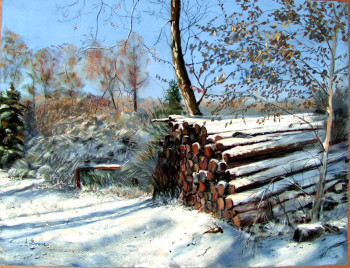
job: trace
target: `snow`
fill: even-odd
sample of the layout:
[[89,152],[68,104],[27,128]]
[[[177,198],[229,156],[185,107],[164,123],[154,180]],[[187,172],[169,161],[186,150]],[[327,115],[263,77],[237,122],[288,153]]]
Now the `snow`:
[[[258,237],[236,229],[224,222],[216,219],[209,215],[183,207],[175,202],[165,204],[159,201],[153,201],[148,195],[129,199],[100,191],[95,193],[55,187],[40,179],[13,180],[4,173],[0,173],[0,265],[51,266],[110,266],[175,267],[276,266],[345,264],[347,260],[347,220],[337,219],[343,223],[339,234],[327,234],[311,243],[296,243],[291,241],[292,233],[284,231],[286,226],[266,224]],[[215,224],[223,228],[223,233],[203,233]]]
[[[231,149],[227,150],[223,152],[223,155],[227,155],[233,158],[234,157],[246,154],[255,151],[263,150],[269,148],[274,149],[272,148],[277,148],[281,146],[296,145],[300,143],[304,143],[305,144],[314,140],[316,140],[316,135],[312,132],[306,132],[308,133],[292,134],[283,136],[283,139],[269,141],[258,143],[250,144],[252,145],[237,146]],[[320,138],[321,137],[323,137],[324,131],[319,131]]]
[[[233,202],[234,205],[244,204],[244,203],[261,200],[265,196],[269,194],[273,194],[279,193],[291,187],[291,185],[296,184],[303,189],[314,185],[319,175],[319,169],[314,169],[290,176],[283,179],[260,187],[261,188],[256,189],[233,194],[228,196]],[[328,172],[325,180],[326,182],[331,181],[335,179],[335,174],[346,170],[347,164],[344,162],[338,162],[328,166]],[[248,181],[246,178],[234,180],[229,183],[230,185],[241,186]],[[278,176],[286,174],[286,170],[281,168],[276,170],[275,176]],[[257,174],[260,176],[251,176],[252,179],[256,179],[257,182],[259,178],[263,178],[262,176],[263,172]],[[281,170],[281,173],[276,172]]]

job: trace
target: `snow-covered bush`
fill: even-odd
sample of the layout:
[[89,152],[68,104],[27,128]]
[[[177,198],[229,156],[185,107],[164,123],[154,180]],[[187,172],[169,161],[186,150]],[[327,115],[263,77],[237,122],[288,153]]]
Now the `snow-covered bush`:
[[[43,178],[55,184],[75,185],[74,170],[79,166],[86,166],[96,164],[118,164],[123,165],[123,171],[111,171],[97,170],[81,172],[81,180],[83,185],[88,186],[92,184],[102,186],[120,185],[127,188],[149,192],[152,184],[152,173],[157,155],[159,139],[163,139],[164,133],[159,124],[152,125],[148,114],[141,110],[137,113],[122,113],[118,119],[114,114],[104,114],[98,115],[94,118],[81,116],[62,119],[54,124],[51,131],[53,135],[47,136],[39,135],[29,140],[26,144],[26,158],[22,162],[18,161],[10,171],[10,176],[25,177],[36,171],[36,177]],[[139,181],[137,187],[131,183],[134,176]]]

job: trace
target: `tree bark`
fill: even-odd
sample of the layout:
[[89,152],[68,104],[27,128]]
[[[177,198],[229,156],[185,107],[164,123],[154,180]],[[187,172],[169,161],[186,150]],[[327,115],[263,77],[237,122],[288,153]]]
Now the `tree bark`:
[[[332,133],[333,111],[333,106],[332,102],[333,98],[333,91],[335,71],[336,50],[337,44],[338,33],[338,29],[336,26],[335,32],[332,38],[332,45],[331,58],[329,78],[328,87],[328,106],[327,110],[328,114],[327,123],[326,134],[326,138],[323,144],[324,151],[323,154],[322,162],[319,179],[317,187],[317,191],[314,200],[312,211],[312,221],[314,222],[319,221],[321,216],[322,210],[322,206],[324,193],[325,181],[327,173],[327,163],[330,146],[331,135]],[[335,10],[335,6],[333,3],[333,9],[335,16],[336,14]]]
[[137,89],[138,88],[134,87],[133,92],[133,104],[134,110],[136,113],[137,109]]
[[174,66],[176,76],[178,81],[179,87],[181,90],[189,115],[200,115],[202,114],[199,109],[198,104],[195,97],[193,89],[191,87],[191,82],[188,75],[185,64],[183,56],[181,43],[180,24],[181,0],[172,0],[171,3],[171,47]]

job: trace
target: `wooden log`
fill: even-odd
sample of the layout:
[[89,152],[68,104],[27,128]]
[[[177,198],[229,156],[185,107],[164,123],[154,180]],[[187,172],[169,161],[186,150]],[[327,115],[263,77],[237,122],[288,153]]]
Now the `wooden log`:
[[193,171],[195,172],[199,172],[200,168],[199,169],[199,164],[197,163],[196,162],[193,166]]
[[[319,177],[319,172],[316,168],[302,173],[287,177],[282,180],[272,183],[263,186],[257,189],[231,194],[225,198],[232,199],[233,204],[235,207],[239,205],[248,203],[255,202],[274,196],[291,189],[295,189],[295,187],[304,189],[311,186],[315,185],[315,178]],[[337,174],[341,171],[347,170],[347,164],[344,162],[336,162],[328,165],[328,172],[325,181],[327,182],[336,180],[338,178]],[[230,192],[231,181],[229,184],[229,190]]]
[[195,164],[199,164],[200,160],[200,159],[199,155],[195,155],[197,156],[193,156],[192,159]]
[[200,135],[198,138],[198,142],[201,146],[205,146],[207,144],[207,140],[205,135]]
[[181,144],[181,142],[180,137],[175,137],[174,140],[175,147],[179,147]]
[[212,194],[216,192],[216,188],[214,183],[210,183],[210,193],[212,193]]
[[185,135],[191,135],[189,134],[194,133],[194,127],[186,127],[188,128],[183,128],[182,132],[184,136]]
[[233,203],[231,199],[225,199],[225,205],[226,209],[232,209],[233,207]]
[[83,166],[79,166],[74,170],[75,180],[75,181],[77,188],[81,189],[81,183],[80,172],[83,171],[96,170],[94,169],[103,170],[119,170],[123,167],[121,165],[115,164],[102,164],[98,165]]
[[228,189],[229,194],[232,195],[235,193],[235,189],[234,185],[229,184]]
[[214,213],[218,211],[218,204],[216,202],[212,202],[212,212],[214,212]]
[[183,182],[183,190],[186,194],[187,193],[191,190],[190,189],[188,181],[187,183],[185,179]]
[[195,202],[194,209],[199,210],[201,207],[201,203],[196,203]]
[[214,181],[215,177],[214,173],[210,171],[208,171],[207,176],[207,180],[210,181]]
[[203,182],[201,180],[199,183],[199,187],[198,191],[200,192],[204,192],[206,189],[206,188]]
[[208,170],[209,158],[204,157],[204,159],[203,157],[199,164],[200,169],[203,170]]
[[186,174],[183,172],[179,172],[178,179],[178,181],[185,181],[186,179]]
[[191,175],[187,175],[186,177],[186,181],[189,182],[193,182],[193,177]]
[[193,170],[190,165],[188,161],[186,164],[186,176],[191,176],[193,172]]
[[204,146],[204,153],[207,158],[211,158],[211,157],[216,149],[216,145],[214,144],[208,144]]
[[224,181],[220,181],[219,183],[218,181],[218,184],[216,188],[217,188],[217,193],[218,191],[219,196],[223,196],[225,192],[225,190],[228,184]]
[[230,175],[232,179],[243,176],[251,175],[255,173],[260,172],[272,168],[290,163],[292,161],[298,160],[307,162],[306,161],[313,158],[318,158],[318,156],[321,151],[319,148],[312,148],[307,151],[300,151],[294,152],[285,156],[258,161],[250,163],[249,161],[244,163],[244,165],[240,165],[233,167],[235,163],[229,164],[226,172]]
[[194,172],[192,173],[193,181],[194,183],[198,183],[199,181],[199,173],[198,172]]
[[225,203],[224,198],[220,197],[220,199],[219,197],[217,201],[218,209],[219,211],[223,211],[225,208]]
[[231,219],[235,216],[235,212],[232,210],[225,210],[224,214],[224,218],[227,220],[233,220]]
[[[291,162],[290,157],[286,157],[289,161],[282,165],[277,166],[261,172],[253,174],[254,175],[244,177],[231,181],[230,184],[234,186],[235,192],[243,191],[249,189],[253,189],[258,187],[269,183],[272,181],[277,181],[283,178],[281,176],[289,176],[303,172],[308,170],[317,168],[321,163],[317,158],[311,158],[312,161],[307,161],[308,159],[298,159]],[[343,152],[334,152],[330,154],[327,163],[331,164],[345,159],[347,153]]]
[[223,159],[222,152],[219,151],[215,151],[214,154],[215,159],[220,160],[222,160]]
[[212,207],[213,209],[212,202],[208,200],[207,202],[206,200],[206,204],[205,204],[207,209],[212,212],[213,212]]
[[[255,157],[265,155],[263,156],[269,157],[274,154],[283,152],[287,151],[291,151],[301,149],[305,146],[317,142],[317,140],[314,133],[301,133],[303,134],[292,135],[281,140],[275,141],[270,141],[244,146],[238,146],[231,149],[223,152],[223,156],[226,162],[230,162],[235,161],[254,156]],[[325,131],[319,131],[319,135],[323,138]]]
[[222,173],[226,171],[227,167],[227,166],[226,162],[222,161],[219,161],[217,167],[217,171],[218,173]]
[[192,146],[193,156],[197,156],[199,153],[201,149],[201,147],[199,143],[197,142],[193,143]]
[[180,147],[180,151],[183,153],[186,153],[186,146],[185,145],[181,145]]
[[217,150],[222,151],[228,150],[237,146],[241,146],[250,145],[263,142],[280,140],[291,135],[299,134],[303,132],[297,131],[289,133],[285,134],[285,133],[272,134],[257,136],[253,137],[249,135],[248,136],[239,138],[240,137],[235,137],[223,139],[221,139],[215,143],[215,146]]
[[216,192],[215,191],[212,195],[212,200],[213,202],[217,202],[217,201],[219,197],[218,193]]
[[188,121],[183,121],[182,124],[183,129],[187,129],[189,126],[189,125]]
[[208,170],[214,173],[217,171],[217,167],[218,167],[219,160],[215,159],[210,159],[208,166]]
[[260,209],[258,210],[251,211],[244,213],[238,214],[234,216],[232,221],[235,226],[239,228],[244,228],[242,227],[250,226],[256,223],[263,222],[265,222],[272,219],[273,215],[271,209],[270,211],[265,209]]
[[175,150],[173,148],[169,148],[169,146],[166,151],[166,158],[171,161],[175,159]]
[[191,142],[190,136],[186,135],[183,135],[182,138],[182,144],[190,144]]
[[198,173],[199,175],[199,179],[203,182],[209,181],[213,181],[215,176],[214,175],[212,172],[204,170],[200,170]]
[[198,187],[196,183],[193,183],[192,185],[192,189],[191,193],[194,194],[196,194],[198,190]]
[[296,198],[288,200],[282,203],[280,203],[276,205],[272,208],[272,210],[274,217],[279,218],[286,215],[288,213],[294,212],[302,209],[308,206],[311,206],[313,202],[313,197],[311,196],[300,196]]
[[203,182],[207,181],[207,175],[208,171],[202,170],[201,170],[197,173],[199,173],[199,180]]
[[201,132],[201,126],[199,124],[195,124],[194,128],[194,132],[197,134],[200,134]]
[[[185,172],[186,172],[186,161],[185,164],[181,164],[180,167],[180,171]],[[186,159],[184,159],[179,160],[182,161]]]

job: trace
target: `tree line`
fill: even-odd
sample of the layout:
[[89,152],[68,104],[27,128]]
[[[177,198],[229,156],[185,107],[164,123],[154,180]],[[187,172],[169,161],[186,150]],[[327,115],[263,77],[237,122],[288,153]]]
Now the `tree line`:
[[[44,107],[50,99],[57,95],[73,96],[81,93],[86,84],[85,81],[90,81],[103,94],[102,97],[108,94],[116,111],[119,111],[118,103],[115,98],[127,95],[132,99],[133,105],[133,110],[137,112],[137,97],[140,88],[147,83],[149,77],[147,69],[147,65],[149,60],[148,55],[145,51],[141,49],[142,37],[133,32],[127,42],[123,42],[123,46],[106,49],[90,49],[84,50],[73,44],[67,43],[60,45],[43,48],[36,51],[30,49],[21,36],[6,28],[2,37],[2,56],[0,60],[1,76],[3,83],[9,85],[12,83],[14,87],[22,90],[31,96],[32,103],[35,111],[36,101],[36,95],[41,94],[44,98]],[[91,45],[100,46],[98,40],[92,40]]]

